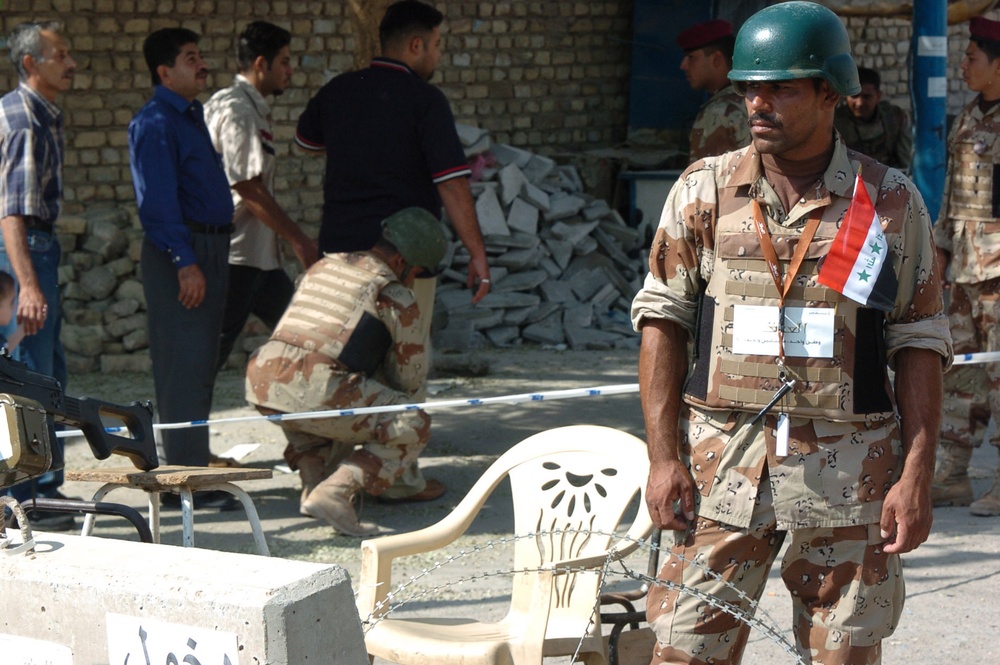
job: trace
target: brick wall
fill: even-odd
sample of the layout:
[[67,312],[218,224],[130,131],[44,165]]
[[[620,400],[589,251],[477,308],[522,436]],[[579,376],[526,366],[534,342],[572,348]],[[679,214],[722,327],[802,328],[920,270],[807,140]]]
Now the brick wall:
[[[909,110],[912,105],[910,99],[908,61],[912,31],[910,19],[868,18],[852,17],[845,20],[851,38],[855,57],[859,65],[876,69],[882,75],[882,87],[887,100]],[[965,85],[961,78],[959,66],[968,43],[968,22],[948,27],[948,62],[946,71],[948,78],[947,111],[949,115],[957,114],[974,96]],[[1000,9],[988,12],[985,17],[1000,21]]]
[[[322,162],[298,156],[290,146],[296,119],[312,93],[333,76],[353,67],[353,28],[346,2],[285,1],[271,2],[168,0],[6,0],[1,25],[4,35],[19,21],[55,18],[63,21],[79,68],[73,90],[59,100],[67,115],[66,210],[72,214],[103,203],[128,206],[134,203],[129,174],[126,129],[129,120],[150,94],[149,76],[141,55],[142,40],[153,30],[179,24],[202,34],[201,47],[212,67],[209,92],[228,85],[235,68],[234,37],[249,20],[266,19],[292,30],[297,67],[292,86],[274,105],[280,161],[279,200],[299,218],[316,223],[320,216]],[[615,143],[625,136],[631,2],[454,2],[438,3],[446,15],[444,55],[435,80],[450,98],[457,120],[489,129],[494,139],[543,152]],[[8,90],[17,80],[7,58],[0,65],[0,90]]]

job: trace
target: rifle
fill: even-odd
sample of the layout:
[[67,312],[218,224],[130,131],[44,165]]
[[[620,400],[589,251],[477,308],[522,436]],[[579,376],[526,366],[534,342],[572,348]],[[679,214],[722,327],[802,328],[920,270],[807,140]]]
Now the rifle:
[[[103,460],[114,454],[126,456],[139,470],[151,470],[158,466],[152,423],[153,408],[150,401],[136,401],[127,406],[87,397],[75,398],[67,396],[59,382],[49,376],[31,370],[23,363],[13,360],[5,348],[0,353],[0,488],[64,467],[64,460],[60,447],[50,445],[56,439],[55,422],[81,429],[96,459]],[[127,428],[129,437],[108,432],[102,417],[117,419]]]

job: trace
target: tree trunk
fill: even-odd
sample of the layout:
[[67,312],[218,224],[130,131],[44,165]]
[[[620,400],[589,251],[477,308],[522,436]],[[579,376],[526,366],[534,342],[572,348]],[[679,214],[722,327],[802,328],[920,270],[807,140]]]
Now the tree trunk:
[[378,27],[386,9],[393,0],[349,0],[348,4],[351,11],[351,16],[354,28],[355,42],[354,62],[356,70],[367,67],[372,58],[380,54],[379,32]]

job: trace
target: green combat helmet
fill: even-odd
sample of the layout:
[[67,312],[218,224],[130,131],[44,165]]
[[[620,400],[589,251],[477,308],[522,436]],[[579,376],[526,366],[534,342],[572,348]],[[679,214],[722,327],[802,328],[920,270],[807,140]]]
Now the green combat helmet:
[[393,214],[382,221],[382,236],[396,248],[410,266],[423,268],[428,273],[434,273],[446,252],[447,240],[442,224],[425,209],[417,207],[409,207]]
[[840,20],[830,9],[811,2],[793,1],[767,7],[751,16],[740,29],[734,46],[733,67],[727,77],[734,82],[775,81],[809,78],[821,78],[827,81],[836,92],[844,96],[857,95],[861,90],[856,64],[852,56],[848,33]]

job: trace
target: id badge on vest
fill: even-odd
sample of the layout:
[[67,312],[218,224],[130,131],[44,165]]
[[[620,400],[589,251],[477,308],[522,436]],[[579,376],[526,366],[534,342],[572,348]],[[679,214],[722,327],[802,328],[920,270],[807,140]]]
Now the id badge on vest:
[[[833,357],[835,310],[831,308],[815,308],[736,305],[734,309],[733,334],[733,353],[745,355],[778,355],[783,352],[784,357],[799,357],[826,358]],[[776,440],[775,453],[777,457],[786,457],[788,453],[789,423],[788,413],[779,412],[775,435]],[[771,403],[777,403],[793,385],[786,382]],[[783,339],[779,341],[779,329],[783,334]]]
[[[784,316],[785,320],[782,327],[784,356],[789,357],[832,358],[834,354],[834,337],[835,309],[829,308],[786,307]],[[778,356],[781,349],[778,338],[780,311],[778,306],[763,306],[735,305],[734,310],[733,331],[733,352],[737,354]]]

